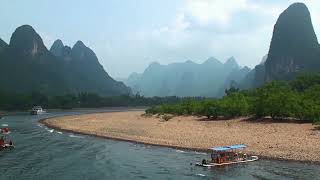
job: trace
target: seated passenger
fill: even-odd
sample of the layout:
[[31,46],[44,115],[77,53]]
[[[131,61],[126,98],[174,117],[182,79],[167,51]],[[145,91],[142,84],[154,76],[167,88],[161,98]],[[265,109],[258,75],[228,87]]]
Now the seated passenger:
[[4,146],[5,142],[2,136],[0,139],[0,146]]

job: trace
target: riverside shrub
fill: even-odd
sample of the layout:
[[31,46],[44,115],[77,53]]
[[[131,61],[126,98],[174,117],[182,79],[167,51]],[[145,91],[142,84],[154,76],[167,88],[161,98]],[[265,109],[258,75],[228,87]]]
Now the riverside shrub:
[[274,81],[266,84],[260,88],[248,90],[239,90],[234,88],[230,90],[226,90],[226,95],[220,99],[205,99],[201,101],[193,101],[191,100],[186,102],[173,104],[165,104],[146,110],[150,112],[154,114],[163,114],[168,113],[178,115],[192,115],[205,116],[209,118],[215,119],[219,117],[230,118],[241,116],[254,116],[258,118],[269,116],[278,120],[289,118],[294,118],[304,120],[311,120],[315,123],[320,123],[320,75],[317,74],[313,76],[309,75],[306,77],[302,76],[298,76],[297,79],[290,83]]

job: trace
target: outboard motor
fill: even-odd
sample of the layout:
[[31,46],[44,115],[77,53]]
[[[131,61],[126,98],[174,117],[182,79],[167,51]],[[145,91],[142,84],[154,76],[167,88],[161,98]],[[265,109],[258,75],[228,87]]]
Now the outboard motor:
[[206,165],[207,163],[205,159],[203,159],[202,162],[203,165]]

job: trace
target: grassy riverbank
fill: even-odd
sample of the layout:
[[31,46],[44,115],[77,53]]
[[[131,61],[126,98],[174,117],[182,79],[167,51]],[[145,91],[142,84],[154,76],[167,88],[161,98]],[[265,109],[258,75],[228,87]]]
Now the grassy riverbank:
[[167,121],[163,121],[155,116],[148,117],[140,116],[145,112],[141,111],[133,111],[131,112],[122,112],[102,113],[74,116],[70,116],[60,117],[44,120],[43,123],[51,127],[69,131],[109,138],[172,147],[199,150],[205,150],[212,146],[221,146],[233,144],[243,143],[248,145],[247,153],[258,155],[271,158],[292,160],[305,161],[320,162],[320,145],[319,141],[320,137],[320,131],[316,129],[311,123],[299,123],[287,121],[277,122],[271,120],[255,121],[249,121],[241,118],[230,120],[208,120],[204,118],[189,116],[181,116],[175,117]]

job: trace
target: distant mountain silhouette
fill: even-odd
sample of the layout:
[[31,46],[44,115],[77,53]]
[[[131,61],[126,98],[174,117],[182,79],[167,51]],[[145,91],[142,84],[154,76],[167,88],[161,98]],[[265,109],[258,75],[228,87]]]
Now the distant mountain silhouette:
[[141,95],[148,96],[196,96],[219,97],[223,95],[225,88],[228,88],[232,82],[237,82],[242,80],[251,69],[245,68],[241,69],[233,57],[232,57],[223,64],[218,60],[214,58],[210,58],[200,65],[191,61],[187,61],[183,63],[175,63],[167,65],[162,65],[156,62],[150,64],[148,68],[141,74],[134,73],[130,75],[126,82],[126,84],[132,88],[135,92],[139,92]]
[[[224,64],[214,58],[210,58],[203,63],[199,64],[189,61],[164,65],[155,62],[150,64],[142,74],[132,73],[125,82],[133,91],[145,96],[200,96],[219,97],[223,95],[225,89],[231,86],[236,86],[244,89],[261,86],[266,82],[277,80],[292,80],[298,73],[309,72],[320,72],[320,46],[313,28],[309,11],[304,3],[293,3],[279,17],[275,25],[269,51],[259,64],[252,71],[247,67],[241,68],[233,57],[229,58]],[[104,95],[130,94],[130,89],[122,83],[112,79],[100,64],[94,52],[82,42],[78,41],[72,48],[63,44],[62,40],[56,40],[49,51],[44,45],[42,39],[31,26],[25,25],[16,29],[11,38],[9,45],[0,38],[0,76],[1,90],[13,92],[25,92],[38,91],[53,94],[85,92],[92,92]]]
[[236,61],[234,57],[229,58],[224,64],[224,67],[230,70],[239,69],[240,68]]
[[312,25],[310,14],[305,4],[301,3],[294,3],[285,10],[279,17],[275,25],[269,51],[267,55],[263,57],[262,61],[252,70],[248,74],[240,84],[241,88],[245,89],[258,87],[269,81],[278,80],[292,80],[297,74],[307,72],[320,72],[320,47]]
[[298,73],[305,72],[316,72],[320,71],[320,48],[318,42],[311,20],[310,13],[305,4],[301,3],[294,3],[285,10],[279,17],[274,27],[273,35],[267,59],[265,63],[265,81],[280,80],[289,80],[294,78]]
[[254,69],[253,69],[249,72],[247,74],[240,82],[238,87],[242,89],[246,89],[255,88],[260,86],[264,84],[265,82],[265,62],[267,58],[267,55],[263,57],[260,63],[261,64],[256,65]]
[[6,42],[1,39],[0,40],[0,53],[4,51],[8,46],[8,44]]
[[112,79],[104,70],[93,51],[87,47],[80,41],[72,48],[63,45],[61,40],[55,41],[49,52],[41,38],[31,26],[24,25],[17,28],[12,35],[8,47],[0,40],[0,50],[5,49],[1,54],[0,65],[0,76],[1,90],[13,92],[32,92],[36,91],[54,95],[59,94],[71,93],[88,92],[98,93],[105,96],[113,95],[128,94],[131,90],[123,84]]
[[43,42],[41,38],[30,25],[24,25],[19,27],[18,27],[12,35],[10,41],[9,47],[10,51],[23,58],[37,58],[44,55],[50,55]]
[[141,74],[135,72],[131,73],[127,79],[123,78],[125,79],[123,79],[126,84],[130,84],[133,85],[139,81],[142,75],[143,74]]
[[64,46],[63,42],[59,39],[55,41],[54,42],[51,47],[50,50],[51,53],[56,56],[63,56],[63,50]]

